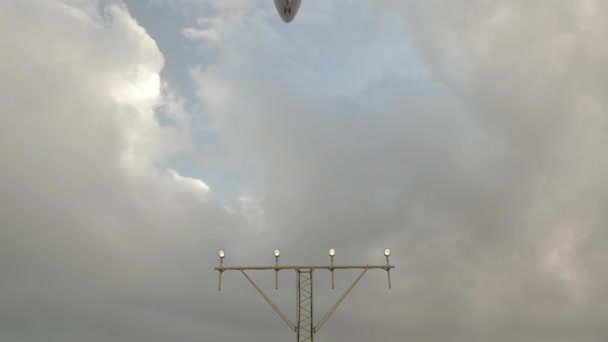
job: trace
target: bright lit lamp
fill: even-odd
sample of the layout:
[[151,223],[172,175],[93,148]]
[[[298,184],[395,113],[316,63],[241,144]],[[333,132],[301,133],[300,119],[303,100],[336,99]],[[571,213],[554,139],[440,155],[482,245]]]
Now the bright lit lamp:
[[335,249],[331,248],[329,251],[329,255],[332,257],[334,256],[336,252]]
[[279,249],[275,249],[274,251],[274,255],[275,257],[279,257],[280,255],[280,251]]
[[384,255],[388,257],[389,255],[390,257],[391,252],[392,251],[388,248],[387,247],[384,251]]
[[225,257],[225,253],[224,250],[220,250],[218,253],[218,254],[220,258],[224,258]]

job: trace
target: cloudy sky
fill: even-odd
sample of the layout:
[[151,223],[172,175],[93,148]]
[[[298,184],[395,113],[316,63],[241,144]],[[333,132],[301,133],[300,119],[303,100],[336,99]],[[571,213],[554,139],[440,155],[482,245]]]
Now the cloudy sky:
[[[0,202],[0,340],[10,342],[94,342],[287,341],[296,337],[240,273],[224,273],[222,292],[217,291],[217,250],[226,249],[226,265],[272,265],[272,249],[281,248],[283,264],[328,263],[327,248],[337,249],[336,264],[383,264],[382,248],[393,248],[392,290],[387,288],[385,271],[370,271],[317,335],[318,341],[595,342],[608,340],[608,96],[608,6],[605,1],[455,0],[304,0],[297,18],[289,24],[282,23],[271,0],[6,0],[0,2]],[[358,275],[348,271],[338,272],[334,291],[326,271],[315,271],[315,315],[319,319]],[[294,272],[283,271],[276,292],[273,272],[250,274],[294,321],[295,312]]]

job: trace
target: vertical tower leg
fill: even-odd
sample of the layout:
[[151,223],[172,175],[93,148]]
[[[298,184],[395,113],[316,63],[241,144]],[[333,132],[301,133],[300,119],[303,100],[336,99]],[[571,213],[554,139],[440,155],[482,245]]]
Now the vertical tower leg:
[[297,282],[298,286],[297,301],[298,302],[297,309],[297,342],[314,342],[313,301],[313,272],[312,268],[307,270],[297,270]]

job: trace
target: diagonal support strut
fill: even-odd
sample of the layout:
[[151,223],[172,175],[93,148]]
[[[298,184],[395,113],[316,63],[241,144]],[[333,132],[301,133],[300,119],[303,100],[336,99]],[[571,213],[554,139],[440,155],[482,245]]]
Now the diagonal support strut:
[[327,320],[351,291],[367,271],[367,269],[364,269],[363,271],[353,283],[345,292],[334,305],[317,324],[318,325],[314,327],[314,333],[318,332],[321,327]]
[[242,270],[241,271],[241,272],[249,281],[255,288],[257,290],[279,315],[289,326],[293,331],[296,331],[296,327],[280,309],[279,307],[274,304],[268,296],[264,293],[262,289],[258,287],[252,279]]

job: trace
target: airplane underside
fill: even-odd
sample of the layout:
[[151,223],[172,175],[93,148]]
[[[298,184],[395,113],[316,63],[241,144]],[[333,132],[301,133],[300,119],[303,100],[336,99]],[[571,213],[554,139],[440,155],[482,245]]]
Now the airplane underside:
[[301,4],[301,0],[274,0],[277,10],[281,18],[284,22],[288,23],[292,21],[296,15]]

